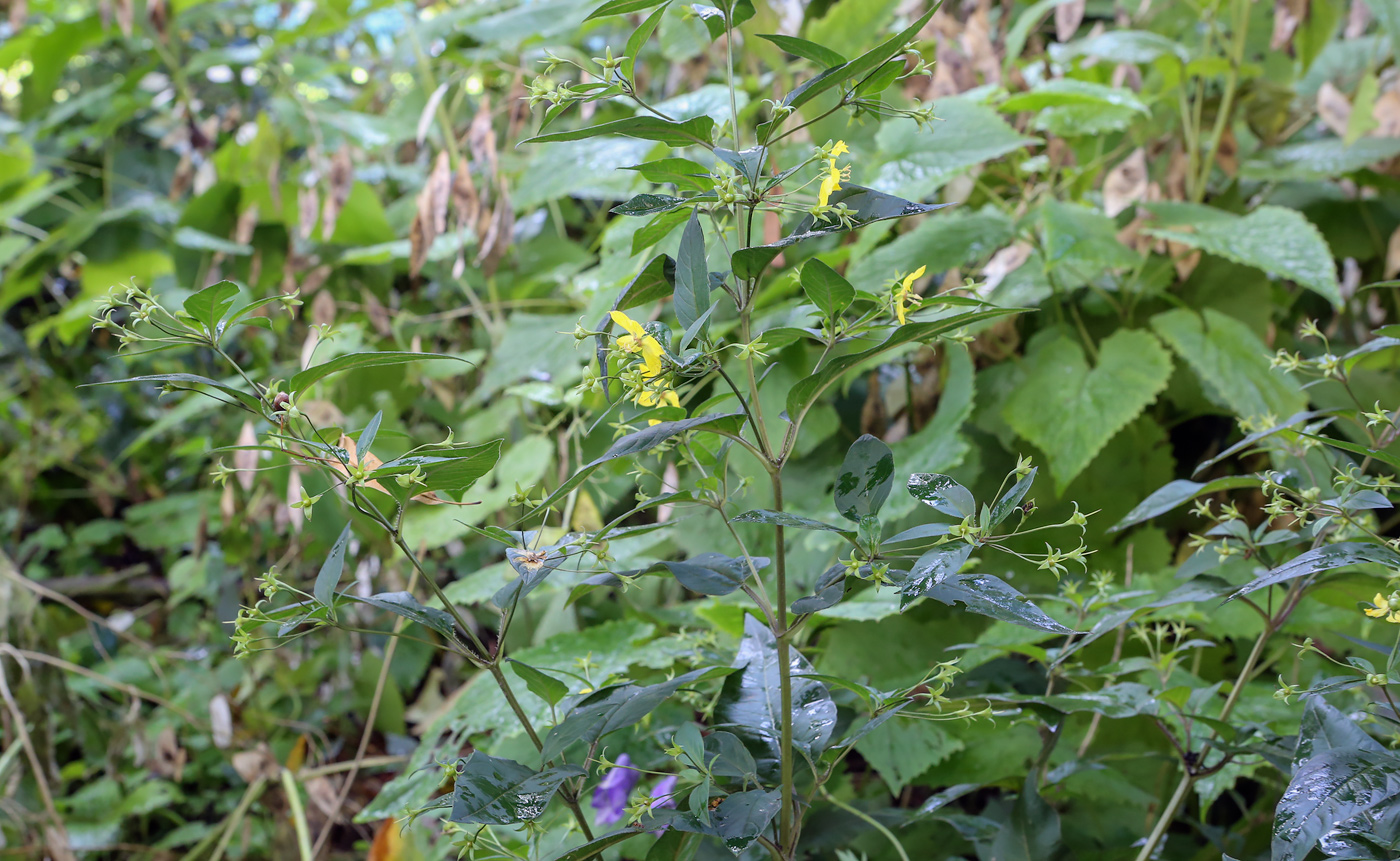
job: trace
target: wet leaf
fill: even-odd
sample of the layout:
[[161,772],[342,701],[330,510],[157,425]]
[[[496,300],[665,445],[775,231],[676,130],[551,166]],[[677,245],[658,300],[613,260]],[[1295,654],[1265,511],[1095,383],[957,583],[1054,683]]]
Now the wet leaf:
[[910,477],[907,485],[910,495],[944,514],[959,518],[965,518],[976,514],[976,504],[971,492],[949,476],[937,474],[914,473]]
[[1357,542],[1343,542],[1309,550],[1290,561],[1261,574],[1229,596],[1227,602],[1267,587],[1282,584],[1298,578],[1352,565],[1367,564],[1378,564],[1393,570],[1400,569],[1400,554],[1386,546]]
[[[720,553],[709,552],[700,554],[683,562],[659,562],[659,566],[671,573],[685,588],[704,595],[719,596],[729,594],[739,589],[751,574],[749,563],[745,558],[732,558]],[[751,562],[760,570],[770,564],[767,557],[754,557]]]
[[968,611],[1026,627],[1057,634],[1070,634],[1072,630],[1049,616],[1013,587],[995,576],[983,574],[952,575],[943,582],[925,589],[923,596],[951,605],[956,602],[963,603]]
[[572,765],[556,767],[537,772],[511,760],[495,757],[476,751],[457,763],[457,772],[449,821],[466,824],[472,823],[506,825],[539,818],[564,780],[586,774],[582,768]]

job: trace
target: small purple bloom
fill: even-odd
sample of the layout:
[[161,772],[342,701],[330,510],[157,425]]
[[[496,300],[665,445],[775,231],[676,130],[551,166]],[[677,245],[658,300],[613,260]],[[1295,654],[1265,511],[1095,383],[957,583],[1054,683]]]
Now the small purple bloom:
[[[672,775],[664,778],[658,782],[651,792],[652,801],[648,808],[652,810],[666,808],[677,809],[677,803],[675,797],[675,789],[678,782],[678,776]],[[664,828],[651,832],[656,836],[662,836]]]
[[592,799],[592,805],[596,812],[596,820],[599,825],[606,825],[620,821],[623,817],[630,793],[640,779],[640,773],[631,767],[630,757],[624,753],[618,757],[615,767],[609,769],[595,789]]

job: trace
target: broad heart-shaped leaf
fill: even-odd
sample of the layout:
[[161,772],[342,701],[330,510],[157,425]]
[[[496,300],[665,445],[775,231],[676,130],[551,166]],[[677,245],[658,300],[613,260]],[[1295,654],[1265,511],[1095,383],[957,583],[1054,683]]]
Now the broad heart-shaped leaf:
[[351,524],[347,522],[323,563],[314,582],[313,595],[318,602],[327,606],[333,606],[335,590],[342,575],[346,550],[351,533]]
[[1260,479],[1250,476],[1229,476],[1203,483],[1186,480],[1174,480],[1155,491],[1133,509],[1111,528],[1111,532],[1119,531],[1160,515],[1196,498],[1224,490],[1259,486]]
[[[1330,749],[1295,766],[1291,780],[1276,808],[1271,856],[1276,861],[1301,861],[1324,837],[1335,837],[1347,832],[1370,833],[1400,795],[1400,758],[1390,751]],[[1349,854],[1342,857],[1374,857],[1378,856]]]
[[1000,525],[1012,513],[1029,491],[1038,472],[1038,468],[1031,468],[1027,474],[1019,479],[1012,487],[1005,492],[992,508],[990,520],[992,526]]
[[449,638],[453,637],[455,632],[454,621],[450,614],[441,609],[425,607],[410,592],[383,592],[355,600],[398,615],[423,625]]
[[799,421],[811,405],[829,386],[836,382],[847,372],[893,349],[910,343],[927,341],[941,335],[979,322],[1017,313],[1017,309],[990,308],[983,310],[962,313],[940,319],[923,322],[912,322],[894,329],[884,342],[866,350],[833,358],[814,373],[797,382],[789,391],[786,402],[788,421]]
[[537,772],[512,760],[495,757],[476,751],[458,763],[451,813],[448,818],[451,822],[505,825],[538,819],[564,780],[584,775],[586,771],[575,765],[555,767]]
[[[485,444],[443,447],[431,446],[417,449],[415,453],[403,456],[383,464],[371,473],[370,479],[378,480],[411,473],[416,469],[421,470],[422,483],[412,485],[413,493],[419,493],[439,490],[456,494],[465,491],[494,467],[500,458],[502,441],[496,440]],[[357,450],[366,451],[362,446]]]
[[1145,231],[1150,235],[1175,241],[1220,257],[1292,280],[1324,297],[1336,307],[1340,307],[1341,299],[1332,253],[1321,232],[1298,210],[1272,205],[1261,206],[1243,217],[1204,205],[1179,203],[1148,204],[1161,228]]
[[912,496],[944,514],[962,519],[975,515],[977,510],[975,500],[970,491],[949,476],[938,474],[915,473],[910,476],[906,487]]
[[1400,554],[1385,545],[1356,542],[1343,542],[1338,544],[1326,545],[1308,551],[1281,565],[1261,574],[1229,596],[1227,602],[1267,587],[1283,583],[1297,578],[1347,566],[1370,563],[1384,566],[1392,570],[1400,569]]
[[[729,594],[739,589],[751,574],[748,561],[742,558],[735,559],[716,552],[706,552],[683,562],[659,562],[658,566],[668,571],[687,589],[704,595],[719,596]],[[770,560],[765,557],[752,557],[753,565],[759,569],[766,567]]]
[[971,612],[1030,628],[1057,634],[1070,634],[1072,630],[1055,620],[1029,601],[1016,589],[995,576],[983,574],[952,575],[943,582],[925,589],[922,595],[949,605],[960,601]]
[[1158,314],[1151,318],[1152,328],[1195,373],[1212,401],[1228,409],[1240,418],[1251,419],[1266,415],[1292,415],[1307,407],[1307,398],[1300,386],[1288,375],[1271,369],[1268,348],[1245,323],[1213,309],[1198,312],[1183,308]]
[[[676,274],[674,300],[675,311],[682,330],[689,330],[691,326],[702,320],[711,307],[709,274],[707,264],[703,232],[696,210],[692,212],[683,232],[676,260]],[[703,338],[706,333],[707,322],[702,322],[697,334]]]
[[294,375],[289,382],[288,390],[295,395],[302,393],[312,385],[330,376],[348,370],[364,368],[390,366],[432,360],[450,360],[471,364],[464,359],[452,355],[412,352],[380,351],[382,352],[354,353],[338,356],[324,363],[310,367]]
[[855,289],[845,278],[819,259],[813,258],[805,263],[801,271],[800,280],[803,292],[822,312],[825,317],[834,319],[849,308],[856,295]]
[[885,220],[930,212],[952,204],[920,204],[880,191],[853,184],[846,184],[828,198],[831,204],[843,203],[852,211],[854,220],[850,227],[831,216],[818,223],[811,215],[804,216],[790,235],[773,243],[738,250],[731,255],[731,266],[736,277],[742,279],[756,278],[783,249],[806,240],[857,229],[866,225]]
[[595,470],[604,464],[616,459],[644,452],[683,432],[704,428],[732,434],[737,433],[745,415],[742,411],[737,413],[711,414],[678,421],[662,422],[627,435],[618,440],[603,455],[583,466],[546,498],[536,510],[549,506],[578,486]]
[[1043,800],[1038,793],[1039,776],[1033,768],[1026,779],[1008,820],[997,834],[992,844],[989,857],[1002,861],[1043,861],[1053,856],[1060,843],[1061,827],[1058,812]]
[[848,520],[859,521],[864,517],[877,514],[887,498],[893,485],[894,461],[893,453],[884,442],[869,434],[863,434],[852,443],[844,459],[834,488],[835,504],[839,513]]
[[1007,399],[1003,414],[1011,428],[1045,452],[1060,494],[1119,430],[1138,416],[1166,386],[1172,370],[1171,358],[1155,337],[1146,331],[1121,329],[1100,343],[1097,366],[1090,370],[1078,342],[1062,334],[1031,355],[1029,372]]
[[915,600],[925,594],[927,590],[942,583],[957,574],[972,553],[973,545],[960,541],[933,547],[920,556],[913,565],[908,575],[899,581],[900,609],[905,609]]
[[591,743],[610,733],[636,724],[682,687],[693,682],[730,674],[732,669],[711,667],[692,671],[664,682],[648,686],[628,684],[605,688],[587,697],[576,704],[564,721],[553,728],[546,737],[541,755],[544,762],[552,761],[575,742]]
[[544,134],[524,140],[519,145],[580,140],[605,135],[618,135],[663,143],[675,147],[695,145],[709,146],[715,120],[708,116],[702,115],[681,121],[670,121],[651,116],[637,116],[565,131]]
[[190,295],[183,304],[184,311],[201,324],[211,336],[219,333],[219,324],[230,309],[239,292],[238,284],[225,280],[204,288]]
[[549,550],[530,552],[521,551],[514,548],[507,548],[507,562],[517,572],[518,576],[495,593],[491,602],[504,610],[513,605],[546,580],[564,560],[564,556],[558,552]]
[[686,199],[667,195],[646,193],[637,195],[609,211],[613,214],[638,217],[655,215],[681,207],[686,203]]
[[719,838],[726,847],[737,856],[761,836],[781,809],[781,793],[777,790],[766,791],[755,789],[728,795],[710,812],[708,823],[691,813],[678,810],[660,809],[651,811],[641,822],[641,828],[655,830],[666,827],[679,831],[702,834]]
[[[770,630],[751,615],[745,615],[745,632],[733,665],[742,671],[726,679],[717,714],[726,728],[744,740],[758,763],[760,776],[769,777],[778,773],[781,757],[780,729],[782,724],[780,666],[776,640]],[[814,761],[830,739],[837,717],[836,706],[825,686],[815,679],[795,678],[813,672],[812,665],[794,648],[789,648],[789,661],[791,674],[792,744]]]

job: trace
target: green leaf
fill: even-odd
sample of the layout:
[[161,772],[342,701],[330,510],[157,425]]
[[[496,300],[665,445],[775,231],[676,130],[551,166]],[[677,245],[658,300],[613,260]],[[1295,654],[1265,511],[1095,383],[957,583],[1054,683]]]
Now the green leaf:
[[412,352],[382,351],[378,352],[354,353],[341,355],[321,364],[310,367],[294,375],[288,383],[288,390],[295,394],[300,394],[316,383],[328,377],[347,370],[398,365],[431,360],[452,360],[472,364],[463,359],[452,355]]
[[[661,562],[656,564],[669,572],[687,589],[704,595],[721,596],[737,591],[752,573],[746,560],[742,558],[732,558],[716,552],[705,552],[683,562]],[[752,557],[754,567],[761,569],[767,566],[770,560],[765,557]]]
[[[717,7],[705,4],[692,4],[691,8],[706,27],[712,40],[717,40],[725,34],[727,28],[725,11]],[[732,4],[732,26],[736,28],[754,16],[756,12],[751,0],[735,0]],[[727,6],[730,0],[725,0]]]
[[513,670],[525,683],[528,690],[547,702],[552,706],[557,705],[569,692],[568,685],[536,668],[512,658],[508,658],[509,663]]
[[939,99],[937,113],[942,120],[931,134],[922,129],[912,119],[896,119],[882,124],[876,138],[879,149],[888,158],[871,184],[880,190],[918,200],[926,198],[949,181],[979,165],[1038,142],[1036,138],[1023,136],[1014,130],[996,110],[965,97]]
[[[751,615],[746,615],[743,636],[733,665],[742,671],[727,679],[717,707],[719,719],[746,743],[758,764],[760,776],[776,774],[781,760],[781,746],[778,729],[782,724],[781,674],[776,641],[771,631]],[[825,686],[813,679],[793,678],[791,682],[792,724],[792,744],[815,761],[830,738],[836,720],[836,706]],[[807,660],[794,648],[789,651],[792,674],[804,674],[814,672]]]
[[914,473],[909,478],[907,486],[910,495],[944,514],[962,519],[976,514],[976,502],[971,492],[949,476],[938,474]]
[[1179,43],[1165,36],[1150,31],[1130,30],[1112,30],[1068,43],[1057,52],[1052,48],[1052,53],[1057,53],[1067,59],[1084,56],[1096,58],[1100,62],[1115,64],[1144,64],[1151,63],[1160,57],[1171,55],[1184,63],[1189,57],[1187,50]]
[[[709,835],[717,838],[736,855],[743,852],[767,830],[781,807],[781,796],[778,790],[767,791],[755,789],[728,795],[708,814],[708,821],[691,813],[676,810],[660,809],[651,811],[639,824],[642,829],[655,830],[666,826],[674,830]],[[695,791],[703,793],[698,799],[702,806],[710,787],[702,782]]]
[[251,245],[235,242],[204,232],[189,226],[182,226],[175,232],[174,243],[181,248],[218,253],[230,256],[247,256],[252,254],[254,250]]
[[854,531],[844,529],[838,526],[789,512],[782,512],[763,509],[757,509],[741,513],[730,520],[735,523],[760,523],[794,528],[835,532],[844,536],[854,536]]
[[[622,292],[615,303],[613,310],[624,311],[634,307],[656,301],[672,294],[674,290],[676,269],[675,261],[668,255],[663,254],[652,258],[637,276]],[[600,323],[600,328],[605,328],[611,324],[604,317],[604,322]]]
[[504,825],[537,819],[546,809],[548,802],[565,780],[587,774],[582,768],[572,765],[551,768],[538,772],[511,760],[491,756],[475,750],[470,756],[458,762],[451,815],[447,819],[452,822]]
[[1250,180],[1279,181],[1333,180],[1393,158],[1400,154],[1400,138],[1388,137],[1363,137],[1349,145],[1340,137],[1287,145],[1260,151],[1255,157],[1245,161],[1240,170],[1241,178]]
[[832,566],[820,577],[815,585],[814,594],[795,600],[790,606],[791,612],[801,615],[819,612],[833,607],[845,597],[846,588],[845,583],[847,570],[844,564],[837,564]]
[[451,639],[455,634],[454,620],[450,614],[440,609],[425,607],[410,592],[385,592],[374,594],[366,598],[354,598],[358,601],[395,614],[427,627]]
[[640,722],[680,688],[694,682],[729,674],[733,670],[712,667],[689,672],[662,683],[646,686],[626,684],[602,689],[581,700],[563,721],[552,729],[545,739],[541,757],[544,762],[552,761],[575,743],[591,744],[609,734]]
[[1225,599],[1227,602],[1267,587],[1287,582],[1304,576],[1308,576],[1339,568],[1363,564],[1377,564],[1392,570],[1400,569],[1400,554],[1384,545],[1355,542],[1342,542],[1312,549],[1285,563],[1259,575]]
[[1332,254],[1320,231],[1297,210],[1271,205],[1261,206],[1245,216],[1238,216],[1202,205],[1176,203],[1148,205],[1165,229],[1146,230],[1149,235],[1174,241],[1293,281],[1319,294],[1339,308],[1341,300]]
[[940,272],[955,267],[962,267],[988,257],[1013,241],[1015,234],[1013,220],[990,204],[980,210],[955,209],[933,218],[924,219],[915,227],[853,262],[847,272],[850,282],[863,284],[878,283],[898,273],[912,272],[923,264],[932,272]]
[[646,10],[669,2],[669,0],[609,0],[598,7],[583,20],[587,21],[598,18]]
[[756,34],[761,38],[767,40],[789,54],[813,61],[825,68],[843,65],[846,61],[845,57],[823,45],[793,36],[777,34]]
[[648,16],[629,38],[624,49],[624,54],[627,59],[623,60],[620,69],[623,77],[629,80],[633,80],[636,61],[640,54],[642,47],[650,40],[667,8],[664,4],[668,0],[663,0],[662,8],[657,9]]
[[1016,309],[993,308],[985,310],[963,313],[937,320],[909,323],[894,330],[883,343],[863,351],[833,358],[813,374],[802,379],[790,389],[786,401],[787,412],[790,422],[799,420],[822,393],[849,371],[897,347],[916,342],[925,342],[938,336],[976,323],[1016,313]]
[[639,116],[592,125],[570,130],[539,135],[522,141],[520,145],[581,140],[606,135],[618,135],[663,143],[673,147],[681,147],[693,145],[709,146],[715,123],[711,117],[702,115],[681,121],[670,121],[651,116]]
[[1111,528],[1110,532],[1116,532],[1158,516],[1198,497],[1217,493],[1224,490],[1260,486],[1260,480],[1252,476],[1233,476],[1219,478],[1205,483],[1183,480],[1174,480],[1153,493],[1140,503]]
[[1109,86],[1071,78],[1051,78],[1040,83],[1030,90],[1013,95],[1001,103],[1000,109],[1005,112],[1037,111],[1052,107],[1075,105],[1109,106],[1127,108],[1144,115],[1149,113],[1147,108],[1130,89]]
[[1213,401],[1227,408],[1239,418],[1252,419],[1267,415],[1290,415],[1302,410],[1307,404],[1306,396],[1290,376],[1271,368],[1267,348],[1246,324],[1209,307],[1200,313],[1182,308],[1158,314],[1151,319],[1152,328],[1195,373]]
[[[1280,799],[1275,812],[1271,857],[1276,861],[1302,861],[1321,840],[1329,838],[1329,851],[1347,834],[1365,834],[1375,827],[1376,820],[1393,812],[1396,797],[1400,795],[1400,758],[1387,751],[1365,750],[1330,750],[1296,765],[1289,785]],[[1347,854],[1340,857],[1380,857],[1367,852],[1363,854]]]
[[719,414],[711,414],[679,421],[661,422],[622,437],[601,456],[580,468],[537,507],[537,511],[551,505],[577,487],[595,470],[604,464],[616,459],[642,453],[664,442],[672,437],[688,431],[707,428],[728,433],[737,433],[745,417],[743,412]]
[[733,150],[724,148],[716,148],[714,152],[715,156],[730,166],[741,176],[745,177],[751,186],[757,186],[763,174],[764,164],[768,151],[766,147],[754,147],[737,152]]
[[925,590],[923,596],[951,605],[955,602],[963,603],[968,611],[1021,626],[1056,634],[1068,634],[1074,632],[1048,615],[1013,587],[995,576],[983,574],[952,575],[946,580]]
[[870,74],[900,53],[909,42],[915,39],[937,10],[939,3],[934,5],[922,15],[913,21],[910,26],[866,53],[843,65],[827,70],[800,86],[784,98],[783,104],[796,108],[800,107],[823,93],[854,79],[859,80]]
[[238,284],[225,280],[209,286],[189,296],[183,304],[184,311],[201,324],[211,336],[217,335],[220,329],[219,324],[230,309],[239,292]]
[[236,399],[248,409],[261,414],[262,401],[259,397],[237,388],[230,384],[198,375],[183,373],[146,375],[129,378],[110,380],[84,384],[84,386],[96,386],[117,385],[131,383],[183,383],[189,385],[209,386]]
[[1099,211],[1080,205],[1051,200],[1040,209],[1044,228],[1044,253],[1047,267],[1062,270],[1075,280],[1091,278],[1106,269],[1129,269],[1141,264],[1141,256],[1118,241],[1115,222]]
[[617,215],[638,217],[655,215],[676,209],[686,204],[686,199],[672,196],[648,193],[637,195],[613,208],[610,212]]
[[587,861],[600,855],[607,849],[646,832],[633,828],[626,828],[605,834],[583,844],[550,856],[546,861]]
[[865,725],[876,724],[872,731],[856,743],[856,749],[885,783],[890,795],[898,797],[905,787],[913,783],[926,771],[964,748],[964,744],[936,722],[920,720],[889,720],[898,713],[886,712]]
[[893,485],[894,461],[893,453],[887,445],[873,435],[863,434],[849,447],[834,488],[836,508],[841,515],[850,521],[859,521],[865,517],[878,514]]
[[676,157],[668,157],[640,164],[624,167],[619,169],[639,172],[647,181],[658,184],[668,183],[676,185],[678,189],[686,189],[701,192],[712,190],[714,186],[714,180],[707,168],[691,159]]
[[800,276],[801,286],[805,294],[822,312],[825,317],[835,319],[843,312],[849,308],[856,295],[855,288],[837,272],[819,259],[813,258],[803,265]]
[[970,557],[974,545],[960,541],[937,546],[928,550],[916,560],[907,576],[898,581],[901,611],[907,608],[914,600],[925,595],[928,590],[955,576]]
[[334,603],[335,591],[342,575],[347,545],[351,534],[351,524],[347,522],[323,563],[314,582],[313,595],[319,603],[331,607]]
[[370,478],[374,480],[387,479],[412,472],[416,469],[422,470],[422,483],[411,486],[413,492],[444,491],[455,495],[463,492],[491,470],[500,459],[502,442],[497,440],[485,444],[445,447],[424,447],[383,464],[371,473]]
[[1013,62],[1020,58],[1022,52],[1032,31],[1036,29],[1047,14],[1056,7],[1074,0],[1038,0],[1018,17],[1007,32],[1004,43],[1003,65],[1004,71],[1009,71]]
[[991,511],[990,522],[992,526],[1000,525],[1015,509],[1028,492],[1038,472],[1038,468],[1031,468],[1029,472],[1018,480],[1015,485],[1006,491],[993,507]]
[[370,451],[382,421],[383,415],[382,410],[377,412],[362,430],[356,442],[356,449],[361,458]]
[[1033,768],[1025,780],[1021,794],[1017,798],[1008,821],[998,832],[990,848],[990,856],[998,861],[1042,861],[1054,856],[1060,843],[1061,829],[1059,816],[1055,809],[1045,802],[1038,793],[1039,774]]
[[701,322],[711,307],[710,283],[703,232],[696,211],[692,210],[690,218],[683,232],[677,256],[674,302],[675,311],[682,330],[689,331],[692,325],[700,321],[699,337],[704,338],[707,333],[708,321]]
[[1171,358],[1155,337],[1146,331],[1121,329],[1100,343],[1097,365],[1091,370],[1077,341],[1060,334],[1032,355],[1027,376],[1008,397],[1002,413],[1009,425],[1046,454],[1060,494],[1110,440],[1152,403],[1167,384],[1172,368]]

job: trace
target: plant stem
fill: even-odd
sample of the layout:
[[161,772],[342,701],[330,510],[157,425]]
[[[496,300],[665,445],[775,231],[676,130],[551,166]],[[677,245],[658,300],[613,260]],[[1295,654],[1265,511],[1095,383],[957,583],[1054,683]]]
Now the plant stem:
[[821,791],[824,798],[835,806],[861,819],[884,836],[893,847],[902,861],[910,861],[901,843],[895,835],[887,828],[868,814],[839,800],[832,795],[824,787]]
[[[792,696],[790,641],[792,634],[786,629],[787,599],[784,529],[783,525],[775,525],[775,564],[777,599],[776,617],[783,623],[774,633],[776,638],[779,664],[781,723],[780,735],[781,769],[780,847],[789,858],[795,853],[793,800],[794,796]],[[781,467],[770,471],[775,511],[783,511],[783,497]]]
[[308,825],[298,786],[294,776],[291,770],[283,768],[280,777],[283,788],[288,801],[297,839],[298,850],[301,861],[312,861],[313,857]]

